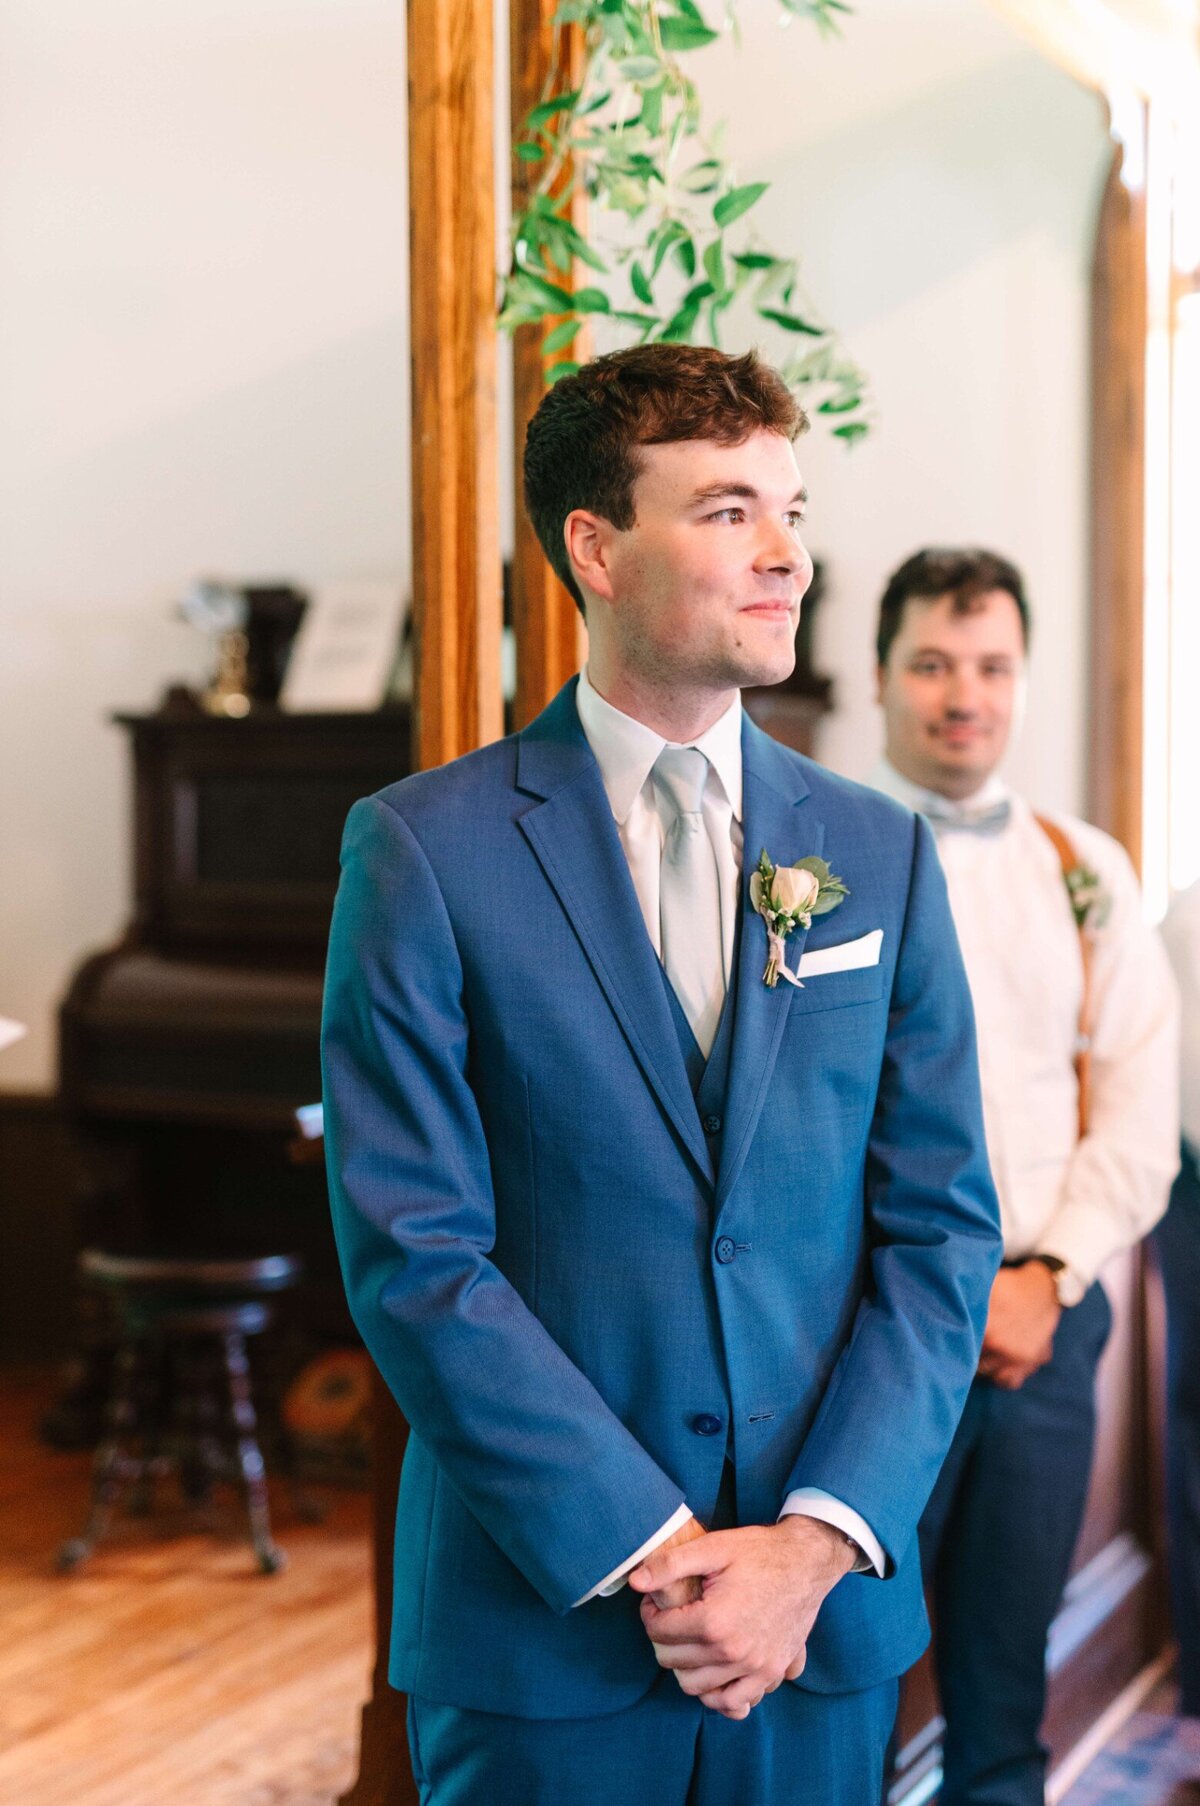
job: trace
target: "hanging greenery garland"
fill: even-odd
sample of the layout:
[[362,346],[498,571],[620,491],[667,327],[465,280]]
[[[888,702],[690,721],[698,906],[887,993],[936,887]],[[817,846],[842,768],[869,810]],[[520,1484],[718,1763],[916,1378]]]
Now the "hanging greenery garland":
[[[569,349],[589,316],[618,322],[634,342],[720,340],[722,316],[744,294],[763,323],[790,336],[791,351],[777,361],[786,380],[843,442],[868,433],[864,375],[798,295],[797,261],[765,246],[747,221],[733,240],[729,229],[744,221],[770,184],[737,182],[722,147],[722,127],[704,133],[696,87],[680,68],[679,56],[714,43],[721,35],[692,0],[562,0],[555,17],[555,52],[543,97],[529,112],[513,147],[528,198],[513,220],[511,265],[503,284],[499,325],[506,330],[549,323],[541,348],[551,382],[576,370]],[[834,32],[851,8],[844,0],[777,0],[785,15],[808,19],[823,33]],[[583,35],[583,72],[576,88],[562,89],[566,30],[572,26]],[[588,200],[588,236],[572,221],[572,198],[581,187]],[[573,289],[565,285],[577,261],[587,266],[594,280]],[[726,27],[736,34],[735,0],[726,0]]]

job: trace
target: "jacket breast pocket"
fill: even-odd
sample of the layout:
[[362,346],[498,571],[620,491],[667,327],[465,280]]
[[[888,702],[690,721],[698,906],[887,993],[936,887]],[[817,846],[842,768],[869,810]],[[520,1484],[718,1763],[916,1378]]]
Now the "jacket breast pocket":
[[803,988],[797,990],[792,1001],[792,1011],[809,1014],[821,1011],[877,1002],[884,996],[886,970],[881,963],[871,967],[817,975],[803,980]]

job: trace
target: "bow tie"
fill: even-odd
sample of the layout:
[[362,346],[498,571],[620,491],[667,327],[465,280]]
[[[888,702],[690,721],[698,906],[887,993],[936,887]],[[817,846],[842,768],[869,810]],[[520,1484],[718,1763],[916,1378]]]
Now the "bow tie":
[[921,811],[937,831],[965,832],[982,836],[995,836],[1002,832],[1009,823],[1012,806],[1009,798],[973,810],[939,797],[930,796],[922,799]]

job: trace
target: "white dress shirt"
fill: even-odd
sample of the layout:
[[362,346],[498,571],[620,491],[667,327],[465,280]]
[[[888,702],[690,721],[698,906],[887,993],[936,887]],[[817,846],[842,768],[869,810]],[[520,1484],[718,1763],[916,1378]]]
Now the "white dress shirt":
[[1200,1161],[1200,881],[1174,899],[1163,926],[1162,935],[1180,992],[1182,1012],[1181,1076],[1182,1082],[1182,1132],[1193,1157]]
[[[1116,841],[1083,820],[1054,816],[1083,863],[1093,868],[1111,899],[1110,919],[1096,932],[1093,956],[1090,1121],[1080,1141],[1075,1057],[1083,982],[1079,937],[1058,853],[1026,802],[995,777],[960,809],[966,815],[1010,803],[1008,822],[997,833],[973,833],[932,822],[975,1008],[988,1153],[1000,1201],[1006,1258],[1046,1253],[1067,1263],[1059,1290],[1064,1303],[1077,1303],[1110,1257],[1141,1239],[1161,1216],[1178,1163],[1178,1002],[1160,938],[1143,921],[1139,888],[1130,860]],[[884,761],[870,778],[874,786],[918,811],[946,808],[946,800],[921,790]]]
[[[651,773],[661,751],[671,743],[642,723],[614,708],[594,690],[584,669],[579,678],[576,700],[583,731],[597,760],[648,933],[656,952],[660,955],[659,886],[664,833]],[[734,940],[743,855],[742,798],[741,702],[737,697],[723,716],[693,743],[708,759],[711,767],[703,798],[703,817],[716,857],[720,882],[722,950],[727,990],[732,977]],[[826,1521],[850,1537],[863,1553],[855,1567],[885,1574],[886,1556],[875,1534],[856,1511],[820,1489],[804,1488],[789,1493],[779,1515],[801,1514]],[[685,1504],[641,1547],[579,1600],[576,1605],[619,1589],[627,1573],[694,1515]]]

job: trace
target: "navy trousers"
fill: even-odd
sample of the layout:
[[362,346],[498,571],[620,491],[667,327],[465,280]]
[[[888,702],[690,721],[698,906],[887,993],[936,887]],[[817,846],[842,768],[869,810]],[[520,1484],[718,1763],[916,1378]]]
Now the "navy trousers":
[[729,1721],[683,1694],[673,1674],[664,1672],[648,1693],[630,1709],[605,1717],[582,1720],[528,1720],[495,1716],[410,1698],[408,1724],[413,1766],[422,1806],[877,1806],[881,1793],[884,1754],[896,1709],[898,1687],[895,1681],[854,1694],[819,1695],[785,1683],[742,1721]]
[[1200,1175],[1192,1155],[1185,1147],[1182,1168],[1173,1188],[1168,1211],[1155,1233],[1168,1309],[1168,1353],[1167,1496],[1172,1610],[1179,1649],[1180,1711],[1200,1717]]
[[[844,1695],[819,1695],[785,1683],[741,1721],[728,1721],[684,1694],[673,1674],[664,1672],[647,1694],[627,1710],[595,1719],[527,1720],[480,1713],[410,1697],[408,1722],[410,1748],[422,1806],[878,1806],[886,1750],[897,1710],[898,1682]],[[734,1469],[727,1463],[711,1526],[724,1529],[736,1523]]]
[[1111,1308],[1098,1283],[1060,1319],[1051,1360],[1017,1391],[1005,1390],[980,1377],[971,1387],[963,1417],[920,1527],[923,1570],[934,1596],[936,1669],[945,1722],[941,1806],[1043,1806],[1046,1751],[1039,1737],[1045,1702],[1045,1661],[1048,1630],[1061,1598],[1086,1501],[1095,1427],[1094,1376],[1111,1324]]

